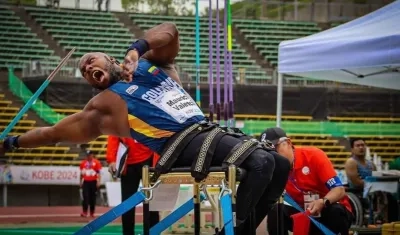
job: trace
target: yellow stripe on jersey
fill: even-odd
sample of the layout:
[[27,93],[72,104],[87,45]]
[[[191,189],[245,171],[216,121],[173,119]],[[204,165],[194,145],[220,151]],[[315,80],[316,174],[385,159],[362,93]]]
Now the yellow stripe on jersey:
[[133,115],[128,115],[128,119],[130,127],[130,128],[139,133],[151,138],[158,138],[169,137],[176,133],[168,131],[158,129],[158,128],[152,126]]
[[153,73],[153,71],[158,67],[155,66],[151,66],[153,67],[150,67],[148,71],[149,73]]

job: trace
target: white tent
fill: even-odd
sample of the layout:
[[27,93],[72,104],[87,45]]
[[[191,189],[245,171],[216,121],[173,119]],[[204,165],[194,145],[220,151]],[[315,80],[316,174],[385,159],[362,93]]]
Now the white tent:
[[321,80],[326,80],[384,88],[400,90],[400,0],[394,2],[371,13],[342,25],[336,27],[313,35],[294,40],[284,41],[279,44],[278,71],[277,125],[280,126],[280,122],[282,109],[282,78],[284,74]]

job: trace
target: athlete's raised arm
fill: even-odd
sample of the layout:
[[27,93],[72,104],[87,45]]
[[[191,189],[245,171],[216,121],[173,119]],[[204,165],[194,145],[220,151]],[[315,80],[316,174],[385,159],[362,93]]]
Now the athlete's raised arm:
[[128,50],[137,49],[139,56],[160,65],[164,65],[173,64],[175,58],[178,54],[179,50],[179,33],[175,23],[165,22],[150,29],[146,32],[143,38],[137,41],[138,45],[133,44]]
[[19,136],[6,137],[3,144],[0,144],[0,152],[11,150],[15,148],[33,148],[62,142],[75,143],[85,143],[94,139],[103,134],[111,134],[119,136],[129,136],[129,125],[127,119],[127,113],[126,106],[120,98],[114,94],[108,91],[101,93],[90,101],[83,110],[75,114],[69,116],[63,119],[55,125],[48,127],[39,127]]
[[[168,67],[173,65],[175,57],[178,55],[180,45],[179,44],[179,33],[177,28],[174,23],[166,22],[149,29],[145,34],[144,37],[140,39],[135,42],[128,48],[124,63],[124,71],[126,72],[125,77],[131,76],[133,72],[136,68],[136,64],[139,58],[144,58],[159,66]],[[180,83],[178,78],[174,80]]]

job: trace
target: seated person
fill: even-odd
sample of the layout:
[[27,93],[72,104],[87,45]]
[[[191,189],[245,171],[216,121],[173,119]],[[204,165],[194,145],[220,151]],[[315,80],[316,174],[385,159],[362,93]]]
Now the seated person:
[[370,161],[366,160],[365,156],[366,150],[366,145],[363,139],[355,138],[350,140],[351,151],[352,153],[351,157],[346,161],[345,166],[345,170],[349,185],[349,188],[362,190],[364,186],[364,179],[368,176],[372,176],[372,170],[376,170],[376,166]]
[[[278,128],[268,128],[261,136],[261,141],[271,141],[279,154],[287,158],[292,163],[292,168],[286,186],[286,193],[301,207],[308,211],[320,222],[336,234],[346,235],[351,225],[353,216],[350,205],[343,186],[326,154],[320,149],[313,147],[295,147],[282,129]],[[273,235],[278,234],[278,222],[277,209],[283,210],[283,223],[285,235],[289,231],[293,231],[293,221],[290,216],[299,212],[292,206],[281,204],[276,204],[272,210],[268,213],[267,222],[268,234]],[[309,234],[323,234],[312,222],[309,229]]]
[[[361,197],[364,187],[364,179],[368,176],[372,176],[372,172],[377,170],[375,164],[371,161],[367,160],[365,156],[366,150],[366,144],[364,140],[360,138],[354,138],[350,139],[350,143],[352,155],[345,163],[345,170],[348,180],[350,189],[354,189],[359,190],[360,194],[360,199],[362,203],[364,208],[369,208],[369,200]],[[380,224],[386,222],[396,221],[398,217],[397,203],[395,198],[391,194],[383,192],[375,192],[372,197],[373,203],[377,209],[376,208],[377,212],[374,217],[374,223]]]

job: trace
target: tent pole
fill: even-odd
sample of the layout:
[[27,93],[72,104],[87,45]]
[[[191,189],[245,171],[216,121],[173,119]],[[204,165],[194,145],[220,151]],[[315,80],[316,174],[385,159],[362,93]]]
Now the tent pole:
[[277,127],[281,127],[281,123],[282,109],[282,104],[283,86],[283,74],[279,73],[278,72],[278,76],[277,93],[277,103],[276,108],[277,106],[276,115],[276,125]]

